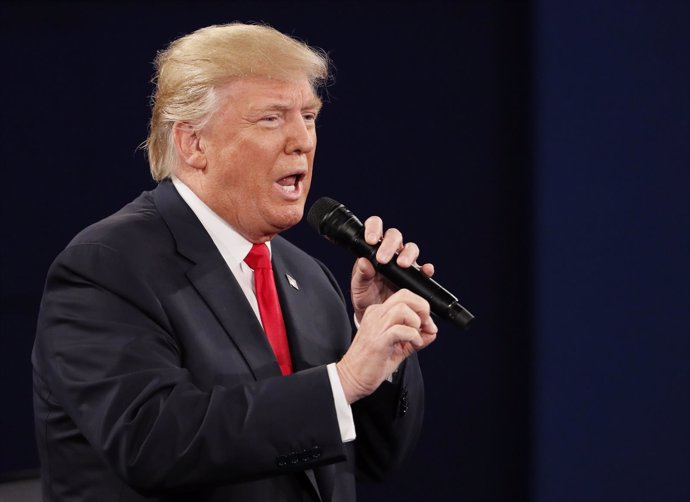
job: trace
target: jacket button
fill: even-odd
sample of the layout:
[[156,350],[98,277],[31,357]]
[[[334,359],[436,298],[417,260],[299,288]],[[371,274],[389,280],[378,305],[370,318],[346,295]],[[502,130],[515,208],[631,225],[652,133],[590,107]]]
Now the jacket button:
[[409,408],[408,396],[408,392],[407,389],[403,389],[401,393],[400,401],[399,414],[402,418],[407,412]]

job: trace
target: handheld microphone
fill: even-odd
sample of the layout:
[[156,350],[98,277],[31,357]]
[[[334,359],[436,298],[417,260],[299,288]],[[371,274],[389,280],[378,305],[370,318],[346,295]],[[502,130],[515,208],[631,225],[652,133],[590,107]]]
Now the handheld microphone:
[[377,271],[396,285],[410,290],[428,301],[434,314],[451,321],[463,329],[467,328],[475,317],[459,303],[457,298],[431,278],[423,274],[421,270],[414,265],[408,268],[402,268],[395,263],[396,257],[386,264],[379,263],[375,257],[379,245],[373,246],[367,243],[364,238],[364,227],[360,220],[342,204],[328,197],[322,197],[313,204],[307,215],[308,222],[319,234],[353,252],[356,256],[367,258],[373,265]]

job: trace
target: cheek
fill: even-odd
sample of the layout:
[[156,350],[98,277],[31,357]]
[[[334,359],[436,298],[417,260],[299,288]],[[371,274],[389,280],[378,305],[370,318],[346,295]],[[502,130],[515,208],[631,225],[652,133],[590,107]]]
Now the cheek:
[[237,170],[242,170],[244,175],[257,179],[264,177],[271,176],[275,167],[278,162],[283,151],[281,147],[270,141],[248,141],[240,144],[233,156],[233,160],[240,166]]
[[241,187],[246,187],[250,186],[256,182],[258,167],[260,163],[255,150],[251,148],[251,145],[245,146],[245,142],[226,149],[219,153],[214,160],[216,164],[216,175],[223,184],[230,186]]
[[303,181],[303,185],[306,193],[310,188],[311,183],[312,179],[312,174],[313,172],[311,167],[308,172]]

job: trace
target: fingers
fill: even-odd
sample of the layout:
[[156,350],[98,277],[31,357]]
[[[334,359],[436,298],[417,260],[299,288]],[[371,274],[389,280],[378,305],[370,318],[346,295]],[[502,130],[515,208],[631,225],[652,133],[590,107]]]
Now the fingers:
[[410,306],[405,303],[395,303],[386,314],[391,318],[390,325],[400,325],[412,328],[418,331],[422,324],[422,319],[418,313]]
[[380,217],[377,216],[373,216],[366,219],[364,223],[365,231],[365,240],[368,244],[372,245],[376,245],[381,239],[383,235],[383,223]]
[[399,250],[403,249],[403,240],[401,232],[394,228],[387,229],[377,251],[376,258],[379,263],[388,263]]
[[399,297],[399,300],[412,309],[419,318],[420,322],[416,327],[420,332],[428,334],[434,334],[438,332],[438,329],[431,315],[430,305],[428,301],[406,289],[402,289],[390,298]]
[[420,348],[424,345],[424,341],[420,333],[421,327],[426,321],[412,308],[404,303],[395,303],[389,308],[383,307],[384,312],[381,314],[382,326],[382,330],[378,340],[380,344],[389,345],[408,342],[416,348]]
[[383,232],[383,223],[380,217],[375,216],[368,218],[365,222],[365,239],[368,244],[373,245],[380,244],[376,254],[376,258],[379,263],[387,263],[399,252],[397,263],[404,268],[411,266],[415,261],[419,253],[419,249],[417,245],[413,243],[408,243],[403,246],[403,238],[402,234],[398,229],[392,228]]
[[[397,229],[393,228],[383,231],[383,222],[381,218],[377,216],[372,216],[367,219],[364,224],[365,230],[365,239],[368,244],[373,245],[380,244],[376,254],[376,259],[379,263],[386,264],[398,254],[396,262],[400,267],[405,268],[412,266],[417,266],[416,261],[419,256],[420,250],[417,244],[413,242],[403,243],[403,237],[401,232]],[[425,275],[431,277],[434,272],[434,268],[432,264],[425,264],[420,267]]]
[[419,329],[420,333],[431,335],[435,336],[438,332],[438,328],[433,320],[434,319],[430,316],[424,319],[423,319]]
[[336,366],[347,401],[351,403],[371,393],[411,354],[428,346],[436,338],[437,328],[430,316],[430,307],[427,301],[409,291],[404,289],[395,293],[383,303],[369,306],[361,319],[360,326],[349,349]]
[[438,329],[430,314],[430,305],[428,301],[406,289],[401,289],[394,294],[382,304],[380,309],[372,311],[371,315],[376,315],[381,317],[389,327],[398,324],[413,328],[419,332],[431,334],[437,333]]
[[399,344],[409,343],[416,351],[424,347],[426,343],[419,330],[409,326],[399,325],[395,325],[389,329],[389,333],[393,342]]
[[403,248],[400,252],[396,262],[399,266],[403,268],[407,268],[414,264],[416,260],[419,255],[419,248],[414,242],[410,242],[405,244]]
[[430,263],[426,263],[428,264],[425,264],[420,267],[422,271],[427,277],[431,277],[434,275],[435,269],[434,265]]
[[383,223],[380,217],[376,216],[372,216],[367,219],[364,224],[365,230],[364,234],[366,242],[371,245],[376,245],[380,243],[376,256],[377,261],[381,263],[386,263],[390,261],[395,254],[403,248],[403,241],[401,232],[396,229],[388,229],[384,235],[383,227]]

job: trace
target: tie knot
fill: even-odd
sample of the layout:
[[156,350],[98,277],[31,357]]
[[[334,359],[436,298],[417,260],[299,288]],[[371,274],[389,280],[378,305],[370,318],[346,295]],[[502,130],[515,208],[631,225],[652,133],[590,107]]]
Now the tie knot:
[[244,260],[253,270],[260,269],[270,269],[271,267],[270,257],[268,247],[263,243],[261,244],[254,244]]

